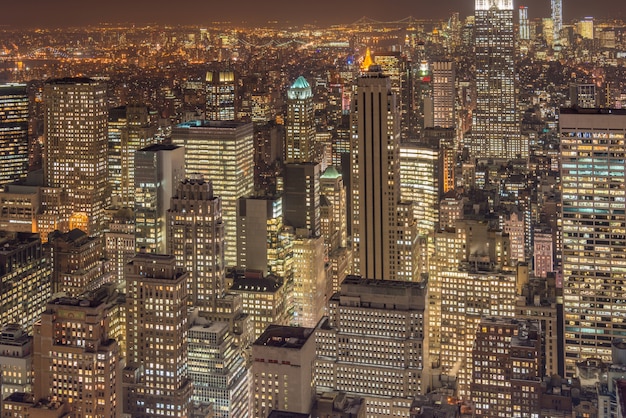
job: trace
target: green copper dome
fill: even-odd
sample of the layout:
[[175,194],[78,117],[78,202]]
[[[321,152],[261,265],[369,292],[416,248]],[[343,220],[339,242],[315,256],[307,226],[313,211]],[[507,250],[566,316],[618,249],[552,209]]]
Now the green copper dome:
[[306,79],[302,75],[296,79],[296,80],[291,87],[287,91],[288,98],[293,100],[298,99],[304,99],[313,97],[312,91],[310,86]]
[[334,166],[329,166],[324,172],[321,177],[321,178],[330,179],[335,179],[341,176],[341,175],[338,171]]

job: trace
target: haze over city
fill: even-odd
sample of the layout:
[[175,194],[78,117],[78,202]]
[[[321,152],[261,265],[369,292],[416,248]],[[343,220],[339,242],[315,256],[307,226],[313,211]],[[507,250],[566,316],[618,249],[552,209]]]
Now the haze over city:
[[[463,17],[473,13],[473,0],[443,0],[437,1],[415,0],[370,1],[358,0],[320,0],[312,2],[284,0],[197,1],[185,0],[173,2],[166,0],[153,0],[127,1],[119,0],[86,2],[77,0],[48,1],[44,0],[6,1],[2,6],[0,24],[14,27],[52,27],[77,26],[107,23],[122,23],[193,24],[206,25],[215,21],[230,21],[234,24],[261,25],[276,21],[281,24],[312,24],[317,25],[348,24],[364,16],[377,20],[390,21],[412,16],[419,19],[444,19],[457,10]],[[601,0],[597,1],[577,0],[563,0],[563,17],[565,21],[584,16],[593,16],[597,18],[624,18],[626,11],[626,5],[623,1]],[[529,18],[549,16],[549,0],[515,1],[515,6],[529,6]]]

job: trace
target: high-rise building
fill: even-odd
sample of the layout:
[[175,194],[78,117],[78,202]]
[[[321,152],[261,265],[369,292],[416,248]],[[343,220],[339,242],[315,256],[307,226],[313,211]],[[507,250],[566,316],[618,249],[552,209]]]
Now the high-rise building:
[[571,85],[570,86],[570,101],[572,107],[587,108],[594,108],[598,107],[598,103],[600,102],[595,84],[588,84],[576,83]]
[[[172,132],[172,142],[185,147],[185,169],[187,177],[192,177],[197,174],[201,174],[205,180],[211,181],[215,195],[222,199],[222,215],[225,232],[225,258],[226,266],[235,266],[237,261],[236,250],[237,217],[236,206],[238,198],[252,195],[254,188],[254,148],[253,127],[252,123],[221,121],[193,121],[176,126]],[[220,163],[210,164],[211,161]]]
[[15,392],[21,392],[32,393],[32,371],[33,337],[26,333],[20,325],[16,324],[10,324],[1,327],[0,338],[0,413],[2,413],[2,401]]
[[[526,41],[531,39],[530,23],[528,16],[528,6],[519,6],[519,40]],[[560,2],[562,0],[552,0],[553,6],[556,1]]]
[[104,253],[106,258],[110,261],[115,283],[122,284],[125,289],[124,278],[124,266],[134,257],[136,249],[135,240],[135,219],[133,211],[128,208],[121,208],[113,214],[112,219],[109,223],[108,231],[104,235]]
[[286,279],[291,276],[292,244],[292,237],[287,232],[283,224],[282,197],[243,197],[238,200],[237,207],[237,266],[250,270],[260,271],[263,276],[273,275]]
[[606,362],[611,360],[611,339],[626,336],[626,305],[622,302],[626,296],[622,282],[626,261],[622,254],[626,249],[624,230],[626,226],[626,216],[624,209],[626,173],[623,162],[626,158],[626,112],[613,109],[562,109],[560,116],[560,148],[562,191],[562,255],[564,306],[566,375],[576,374],[575,363],[590,357],[599,358]]
[[285,165],[283,172],[283,180],[284,184],[283,195],[283,217],[285,225],[298,229],[306,229],[311,237],[318,237],[321,233],[320,204],[320,187],[321,165],[318,163],[308,162],[306,163],[294,163]]
[[64,234],[58,231],[49,235],[49,243],[52,265],[52,289],[54,293],[62,292],[72,297],[77,297],[88,291],[93,291],[105,284],[115,280],[109,260],[104,259],[104,251],[102,238],[90,237],[78,228]]
[[455,104],[456,93],[455,84],[456,74],[454,61],[435,61],[432,65],[432,84],[433,106],[433,127],[452,128],[456,126]]
[[257,418],[264,418],[273,410],[279,410],[297,413],[310,414],[315,398],[315,372],[316,344],[314,335],[315,328],[291,327],[270,325],[266,330],[252,345],[252,380],[251,384],[252,394],[252,409],[249,416]]
[[237,119],[238,107],[238,87],[237,89],[238,77],[234,70],[226,68],[222,69],[207,71],[205,79],[206,83],[206,119],[214,121],[232,121]]
[[380,66],[382,72],[390,78],[391,84],[391,89],[395,94],[397,99],[401,121],[400,126],[402,139],[408,138],[416,134],[418,129],[416,121],[415,110],[413,64],[406,54],[395,52],[380,52],[375,54],[373,61],[374,64]]
[[26,84],[12,84],[0,84],[0,187],[7,183],[26,177],[29,165],[29,134],[28,130],[29,116],[29,104],[28,93]]
[[477,96],[476,107],[474,111],[470,150],[472,157],[479,159],[501,159],[505,160],[525,158],[528,156],[528,145],[521,135],[516,105],[515,84],[515,51],[513,23],[513,0],[475,0],[475,11],[474,44],[476,59],[476,88]]
[[590,40],[594,39],[594,17],[586,17],[576,23],[576,31],[583,39]]
[[294,163],[311,162],[316,161],[315,154],[315,118],[313,102],[313,94],[310,86],[304,77],[300,76],[291,86],[287,91],[287,114],[285,122],[286,132],[285,163]]
[[201,179],[188,179],[178,184],[176,195],[171,198],[170,208],[167,212],[167,253],[175,256],[177,265],[183,270],[189,272],[188,287],[190,307],[197,307],[201,309],[212,309],[215,305],[215,299],[221,297],[225,291],[224,286],[225,271],[224,260],[224,226],[222,222],[221,199],[213,194],[212,184]]
[[330,299],[328,316],[323,319],[316,331],[317,360],[316,365],[317,392],[340,391],[352,393],[364,398],[368,416],[394,416],[376,413],[397,408],[405,409],[403,416],[408,416],[411,402],[406,400],[427,392],[429,378],[424,374],[428,353],[426,329],[426,290],[423,284],[400,281],[372,280],[349,275],[341,285],[341,290]]
[[243,302],[243,312],[250,316],[254,329],[251,339],[256,340],[265,330],[268,325],[290,325],[288,298],[285,291],[287,287],[283,279],[272,275],[264,277],[257,271],[246,271],[243,274],[235,273],[229,291],[232,293],[241,295]]
[[0,237],[0,326],[12,323],[20,324],[28,333],[32,332],[34,324],[44,310],[47,302],[51,295],[51,276],[52,272],[50,260],[45,254],[38,234],[24,233],[18,233]]
[[539,416],[540,409],[541,369],[541,329],[539,323],[532,321],[521,321],[510,318],[484,317],[480,322],[476,334],[476,339],[472,353],[473,372],[471,388],[472,400],[475,406],[476,416],[499,417],[524,417]]
[[34,337],[34,393],[36,399],[54,399],[69,404],[72,411],[71,416],[81,417],[94,416],[113,418],[121,415],[121,395],[118,391],[121,370],[117,342],[110,337],[110,319],[108,315],[109,305],[99,292],[95,294],[79,298],[60,297],[50,301],[35,328]]
[[440,192],[439,151],[438,146],[425,145],[409,142],[403,142],[400,147],[400,184],[402,200],[413,202],[413,217],[417,222],[419,233],[426,235],[433,232],[438,222],[438,208]]
[[86,78],[64,78],[48,81],[44,86],[43,98],[44,106],[44,180],[46,186],[61,189],[67,196],[61,203],[65,208],[53,208],[49,210],[63,213],[67,211],[69,218],[69,229],[79,228],[90,235],[100,234],[104,226],[104,213],[107,197],[107,149],[108,145],[107,130],[107,105],[106,86],[101,82]]
[[134,175],[135,171],[134,162],[135,151],[146,147],[154,142],[157,129],[149,110],[145,105],[128,105],[110,109],[108,120],[108,171],[111,199],[110,203],[116,206],[127,207],[134,207],[135,193]]
[[351,177],[350,182],[351,190],[352,234],[354,254],[354,273],[368,278],[391,280],[415,280],[416,231],[412,206],[401,204],[400,191],[400,165],[399,161],[400,137],[398,109],[389,78],[383,75],[378,67],[371,65],[369,71],[363,74],[358,80],[357,92],[352,102],[352,120]]
[[324,314],[324,310],[329,290],[325,266],[324,238],[320,236],[316,237],[310,237],[305,233],[300,235],[297,229],[293,242],[293,279],[291,292],[293,312],[291,322],[297,326],[314,327]]
[[138,253],[126,267],[127,333],[127,366],[124,370],[123,382],[124,390],[124,413],[140,418],[177,416],[182,417],[189,417],[192,392],[192,384],[188,377],[188,273],[176,266],[176,258],[172,255]]
[[234,418],[248,416],[248,372],[245,361],[235,343],[227,322],[217,322],[209,323],[198,318],[189,330],[188,364],[189,376],[193,383],[193,402],[208,403],[213,404],[214,418]]
[[143,248],[150,252],[162,254],[166,252],[167,244],[167,234],[166,215],[172,197],[175,193],[178,185],[185,177],[185,148],[170,144],[154,144],[135,152],[135,201],[134,205],[135,223],[135,243],[137,251]]
[[563,17],[562,4],[563,0],[551,0],[551,16],[553,24],[553,41],[555,45],[560,43],[561,36],[561,32],[563,25]]

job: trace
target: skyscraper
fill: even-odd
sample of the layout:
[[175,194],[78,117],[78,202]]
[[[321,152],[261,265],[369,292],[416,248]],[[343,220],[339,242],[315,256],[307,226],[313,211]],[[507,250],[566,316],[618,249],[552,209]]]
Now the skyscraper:
[[[529,40],[531,39],[530,32],[530,23],[528,17],[528,6],[519,6],[519,39],[523,41]],[[560,2],[562,0],[552,0],[553,8],[556,1]]]
[[120,376],[118,343],[110,336],[110,318],[108,314],[109,305],[99,292],[97,296],[76,298],[60,297],[50,301],[35,328],[34,337],[34,354],[33,361],[35,374],[34,391],[36,399],[55,399],[69,404],[72,411],[72,416],[97,416],[105,418],[112,418],[120,416],[121,397],[118,390]]
[[195,180],[187,180],[179,183],[175,196],[171,199],[170,208],[167,212],[167,253],[175,256],[177,265],[184,270],[189,272],[189,300],[190,306],[202,309],[212,309],[215,305],[215,299],[222,296],[225,290],[224,285],[225,270],[224,261],[224,227],[222,221],[221,200],[213,194],[212,184],[201,179]]
[[67,209],[69,216],[69,229],[79,228],[90,235],[99,234],[103,227],[107,182],[107,113],[106,86],[101,82],[87,78],[62,78],[46,82],[43,95],[44,107],[44,179],[46,186],[61,189],[68,197],[61,203],[67,208],[53,208],[52,211],[61,212]]
[[400,170],[399,155],[400,145],[399,112],[389,79],[375,66],[370,66],[370,70],[362,75],[358,80],[358,88],[352,104],[352,112],[351,178],[352,226],[354,257],[354,273],[371,279],[398,280],[414,280],[416,237],[412,206],[402,204],[400,198]]
[[560,42],[563,18],[562,15],[562,0],[551,0],[551,14],[553,25],[553,29],[554,33],[553,38],[553,42],[556,44]]
[[315,117],[313,103],[313,94],[309,84],[304,77],[300,76],[291,86],[287,91],[287,114],[285,123],[286,127],[286,149],[285,163],[291,163],[311,162],[315,161]]
[[175,257],[170,255],[138,253],[132,261],[126,265],[127,335],[127,366],[124,370],[123,382],[124,386],[124,412],[140,418],[177,416],[188,417],[192,392],[192,384],[188,377],[188,289],[187,285],[188,273],[177,267]]
[[328,316],[323,319],[316,331],[317,354],[316,369],[317,392],[338,390],[356,394],[364,398],[366,416],[393,416],[376,412],[394,408],[401,410],[404,406],[404,414],[396,414],[407,417],[411,403],[405,400],[427,392],[428,378],[424,365],[428,365],[428,338],[426,332],[426,290],[423,284],[400,281],[390,281],[370,280],[355,276],[348,276],[341,285],[341,290],[330,299]]
[[562,255],[565,332],[565,366],[568,377],[576,373],[575,362],[591,357],[599,358],[607,362],[611,362],[611,340],[626,335],[626,305],[622,302],[626,297],[626,289],[623,284],[626,259],[623,254],[626,250],[625,230],[626,226],[626,215],[624,211],[626,171],[624,165],[626,158],[626,111],[610,109],[562,109],[560,116],[562,200]]
[[129,105],[115,108],[109,111],[108,128],[109,147],[108,164],[109,181],[112,204],[131,208],[134,204],[135,189],[134,180],[134,155],[136,151],[145,147],[154,142],[157,128],[147,107],[140,105]]
[[19,323],[28,333],[32,332],[34,324],[44,310],[47,302],[51,295],[51,276],[52,272],[50,260],[44,252],[40,238],[37,234],[25,233],[18,233],[0,237],[0,324]]
[[208,71],[205,78],[206,82],[206,117],[208,120],[221,121],[231,121],[237,119],[237,78],[234,70],[226,68]]
[[28,130],[29,104],[27,88],[26,84],[0,84],[0,186],[25,177],[29,166],[29,141]]
[[432,66],[433,114],[433,126],[443,128],[453,128],[456,126],[455,105],[456,92],[455,85],[456,72],[454,62],[450,61],[435,61]]
[[226,266],[235,266],[237,261],[236,252],[236,202],[241,197],[250,196],[254,190],[254,150],[253,127],[252,123],[225,121],[194,121],[178,125],[172,131],[172,142],[185,147],[185,170],[188,178],[200,173],[206,181],[212,181],[214,194],[222,199],[222,215],[225,231],[225,258]]
[[169,208],[171,198],[175,194],[177,185],[185,178],[185,148],[170,144],[154,144],[135,152],[135,212],[135,243],[137,250],[144,248],[149,252],[164,254],[168,245],[166,239],[167,232],[166,213]]
[[472,157],[479,159],[497,159],[506,160],[524,158],[528,155],[527,141],[523,141],[520,132],[518,117],[516,109],[513,14],[513,0],[475,0],[475,13],[474,44],[476,59],[476,81],[477,99],[473,119],[470,150]]

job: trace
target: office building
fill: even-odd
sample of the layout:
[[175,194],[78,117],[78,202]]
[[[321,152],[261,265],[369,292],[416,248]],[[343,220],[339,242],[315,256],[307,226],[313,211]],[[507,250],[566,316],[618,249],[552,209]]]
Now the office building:
[[309,235],[313,237],[318,237],[321,233],[320,204],[320,187],[321,165],[318,163],[308,162],[306,163],[295,163],[285,165],[283,172],[283,180],[284,184],[283,197],[283,219],[285,224],[294,228],[307,230]]
[[104,284],[115,280],[111,267],[111,263],[104,258],[103,239],[87,236],[81,229],[75,229],[65,234],[57,231],[49,235],[49,244],[52,263],[52,287],[53,293],[63,292],[69,296],[77,297],[88,291],[96,290]]
[[25,233],[17,233],[4,236],[0,235],[0,324],[4,325],[13,323],[21,325],[27,333],[32,333],[33,325],[44,310],[47,302],[51,295],[51,281],[52,271],[50,259],[45,255],[41,241],[37,234]]
[[156,141],[157,126],[154,122],[153,116],[147,106],[140,105],[128,105],[110,109],[108,117],[108,179],[110,190],[110,204],[121,207],[133,207],[135,199],[134,166],[134,156],[136,151],[146,147]]
[[352,103],[352,123],[351,176],[350,181],[352,206],[353,272],[367,278],[391,280],[415,280],[416,270],[416,231],[412,206],[401,203],[400,188],[400,166],[399,161],[400,137],[398,109],[389,78],[383,75],[378,67],[372,66],[358,80],[357,92]]
[[215,300],[223,295],[225,291],[224,284],[225,270],[224,259],[224,226],[222,220],[221,199],[213,194],[212,184],[202,179],[188,179],[178,184],[175,196],[171,199],[170,208],[167,212],[167,253],[173,255],[176,259],[177,266],[183,270],[189,272],[188,283],[189,292],[188,299],[190,306],[202,309],[211,309],[215,307]]
[[32,371],[33,337],[26,333],[20,325],[16,324],[9,324],[1,327],[0,338],[0,416],[4,416],[2,401],[10,395],[16,392],[21,392],[32,393]]
[[235,273],[229,291],[234,294],[238,294],[242,296],[243,306],[243,312],[249,316],[253,326],[253,334],[251,338],[252,341],[256,340],[265,330],[270,324],[279,325],[289,325],[291,318],[288,303],[291,298],[286,294],[287,286],[282,278],[272,275],[264,277],[257,271],[251,271],[247,270],[243,274]]
[[270,325],[266,330],[252,345],[252,403],[251,417],[260,418],[267,417],[272,410],[278,410],[306,414],[310,413],[315,397],[315,372],[316,344],[314,334],[315,328],[290,327]]
[[293,311],[292,324],[307,327],[314,327],[324,314],[324,310],[329,291],[327,274],[325,266],[325,260],[324,241],[323,237],[309,237],[296,231],[293,241],[293,279],[291,292]]
[[2,402],[3,408],[2,412],[3,416],[9,416],[13,418],[66,418],[70,417],[70,408],[68,403],[64,403],[57,400],[42,399],[36,400],[34,396],[30,393],[20,392],[15,392]]
[[238,76],[234,70],[226,68],[207,71],[205,79],[206,85],[206,112],[205,110],[206,119],[213,121],[232,121],[238,118],[237,114],[239,110],[238,101]]
[[316,161],[315,154],[315,118],[313,102],[313,94],[310,86],[304,77],[300,76],[287,90],[287,114],[285,122],[286,135],[285,160],[287,164],[294,163],[311,162]]
[[[185,170],[188,178],[200,173],[206,181],[211,181],[215,195],[222,199],[222,215],[225,233],[225,258],[226,266],[235,266],[237,261],[236,250],[237,217],[236,206],[238,198],[252,195],[254,188],[254,150],[253,127],[252,123],[221,121],[193,121],[176,126],[172,132],[172,140],[175,144],[184,146],[186,151],[185,160]],[[207,164],[212,161],[219,161],[219,164]]]
[[213,406],[214,418],[234,418],[247,416],[249,402],[248,373],[245,360],[240,350],[235,344],[234,338],[226,322],[215,322],[211,323],[197,318],[189,329],[188,342],[188,363],[189,377],[193,383],[193,401],[204,404],[211,403]]
[[11,84],[0,84],[0,187],[6,184],[26,177],[29,165],[29,132],[28,128],[29,118],[29,103],[27,85],[23,84],[9,83]]
[[596,108],[600,102],[597,92],[596,84],[589,84],[575,83],[571,85],[569,90],[570,94],[570,102],[572,107],[587,108]]
[[34,337],[34,394],[36,399],[54,399],[68,404],[71,410],[71,416],[81,417],[94,416],[113,418],[120,416],[121,395],[118,391],[120,374],[119,352],[117,342],[110,337],[110,320],[108,314],[109,306],[101,296],[101,292],[79,298],[61,297],[50,301],[35,328]]
[[515,87],[515,64],[514,59],[515,51],[513,21],[513,0],[475,0],[475,11],[474,44],[476,59],[476,90],[477,94],[476,105],[473,116],[470,151],[472,157],[481,160],[485,159],[508,160],[528,157],[528,142],[521,137],[516,104]]
[[524,417],[539,416],[540,409],[541,381],[540,366],[541,354],[541,328],[537,322],[529,321],[520,321],[511,318],[485,317],[480,321],[476,335],[476,341],[472,350],[473,376],[471,387],[472,399],[474,403],[476,416],[499,417]]
[[148,252],[164,254],[167,247],[167,234],[166,215],[172,197],[175,193],[178,185],[185,177],[185,149],[176,145],[166,144],[154,144],[135,152],[135,201],[134,205],[135,223],[135,243],[137,251],[143,248]]
[[290,276],[291,268],[291,255],[292,237],[287,232],[283,224],[282,197],[241,197],[237,203],[237,267],[261,272],[263,276],[272,275],[283,278]]
[[623,230],[626,225],[624,210],[625,191],[623,187],[626,177],[623,162],[626,158],[626,112],[617,110],[580,109],[562,109],[560,116],[562,200],[562,257],[564,302],[566,374],[570,376],[575,373],[575,363],[591,357],[610,361],[612,339],[626,335],[626,324],[622,320],[626,315],[626,305],[622,302],[626,296],[622,284],[622,271],[626,266],[626,259],[622,254],[626,247]]
[[[528,6],[519,6],[519,39],[522,41],[527,41],[531,39],[531,33],[530,24],[528,16]],[[562,1],[560,0],[552,0],[553,5],[557,1]]]
[[581,36],[585,40],[594,40],[594,17],[586,17],[581,20],[577,22],[575,27],[576,29],[576,33]]
[[188,273],[179,268],[173,255],[161,255],[145,253],[139,253],[126,267],[126,289],[127,311],[126,325],[127,333],[127,365],[123,372],[124,402],[124,413],[139,418],[178,416],[183,417],[189,416],[192,388],[192,384],[188,376]]
[[105,83],[87,78],[64,78],[47,81],[44,86],[43,96],[44,108],[44,180],[46,186],[60,189],[66,196],[59,203],[62,207],[49,208],[48,211],[66,213],[69,218],[68,230],[78,228],[90,235],[99,235],[104,226],[104,211],[107,199],[107,95]]
[[562,6],[563,0],[551,0],[551,15],[553,26],[553,37],[554,45],[560,44],[561,36],[561,31],[563,27],[563,13]]
[[456,115],[455,110],[456,100],[456,91],[455,84],[456,74],[454,61],[435,61],[432,65],[432,85],[433,107],[433,126],[444,128],[456,128]]
[[426,392],[429,378],[424,373],[428,354],[426,325],[426,290],[423,284],[395,281],[366,279],[356,276],[348,276],[341,285],[341,290],[330,299],[328,316],[323,319],[316,331],[317,358],[316,365],[317,392],[342,391],[364,398],[367,416],[393,416],[402,410],[407,416],[411,403],[409,399]]
[[114,213],[111,220],[107,231],[104,235],[104,254],[110,263],[114,282],[120,284],[125,288],[124,277],[124,266],[134,257],[136,249],[135,236],[135,217],[133,211],[128,208],[121,208]]
[[440,194],[439,150],[437,146],[423,145],[411,142],[405,142],[400,145],[400,189],[402,201],[413,201],[413,212],[412,217],[416,220],[419,233],[426,235],[433,232],[438,222],[438,206]]

